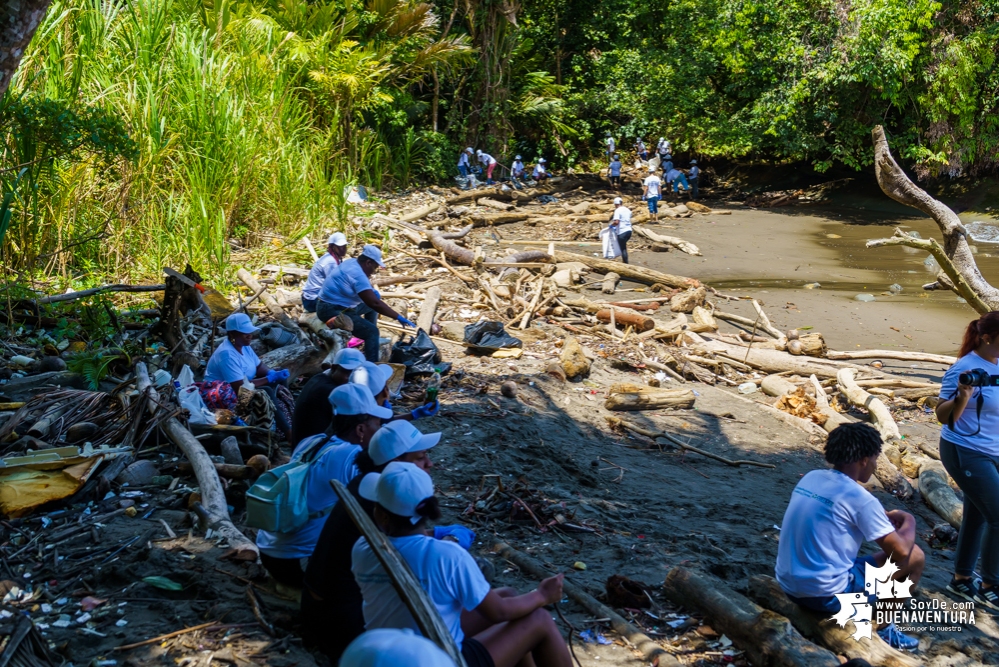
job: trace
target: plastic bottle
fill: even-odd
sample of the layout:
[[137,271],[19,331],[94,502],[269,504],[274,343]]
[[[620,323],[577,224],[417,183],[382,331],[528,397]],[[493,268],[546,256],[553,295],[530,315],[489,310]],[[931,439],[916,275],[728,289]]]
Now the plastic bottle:
[[440,372],[435,371],[428,382],[426,389],[426,399],[427,403],[431,403],[437,400],[440,387],[442,382]]

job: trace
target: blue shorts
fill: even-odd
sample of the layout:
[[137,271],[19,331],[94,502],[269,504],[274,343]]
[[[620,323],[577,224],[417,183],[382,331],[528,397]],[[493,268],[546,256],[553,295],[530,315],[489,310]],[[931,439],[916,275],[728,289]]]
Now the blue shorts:
[[[849,572],[849,578],[847,589],[842,593],[865,593],[866,563],[878,566],[872,555],[857,557]],[[839,612],[841,606],[839,601],[834,595],[826,596],[800,598],[787,594],[788,598],[800,606],[812,610],[829,614],[834,614]],[[870,600],[876,596],[869,596]]]
[[317,299],[309,299],[303,298],[302,300],[303,310],[308,313],[315,313],[317,309],[318,296]]
[[647,200],[648,209],[650,213],[655,214],[658,212],[658,203],[659,199],[658,195],[653,197],[648,197]]

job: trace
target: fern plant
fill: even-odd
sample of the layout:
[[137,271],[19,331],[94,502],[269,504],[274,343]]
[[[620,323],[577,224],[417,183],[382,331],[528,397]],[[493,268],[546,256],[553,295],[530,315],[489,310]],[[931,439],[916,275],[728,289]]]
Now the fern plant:
[[93,352],[86,352],[78,354],[67,361],[67,369],[83,376],[89,389],[93,391],[99,390],[99,383],[108,376],[111,367],[115,362],[120,361],[127,365],[131,364],[128,354],[119,350],[110,351],[106,350],[98,350]]

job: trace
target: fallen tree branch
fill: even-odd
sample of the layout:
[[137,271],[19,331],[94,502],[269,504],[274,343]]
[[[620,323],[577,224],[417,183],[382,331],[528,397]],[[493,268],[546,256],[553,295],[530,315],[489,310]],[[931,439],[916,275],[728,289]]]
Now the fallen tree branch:
[[301,337],[303,334],[298,326],[284,310],[266,291],[260,284],[246,269],[240,268],[237,272],[237,276],[241,282],[249,288],[255,293],[259,293],[259,297],[275,319],[286,329],[295,333]]
[[68,293],[42,297],[36,300],[36,304],[46,304],[70,301],[105,293],[114,292],[136,293],[164,291],[166,287],[166,284],[150,285],[138,285],[114,284],[78,291]]
[[957,362],[957,357],[919,352],[913,352],[889,350],[878,350],[841,351],[828,350],[825,358],[839,360],[872,359],[890,359],[940,364],[949,366]]
[[638,233],[655,242],[665,244],[676,248],[688,254],[696,256],[701,256],[702,254],[697,246],[678,237],[658,234],[648,229],[645,226],[639,225],[632,228]]
[[732,460],[685,443],[664,431],[656,431],[649,429],[645,429],[616,417],[606,416],[607,420],[612,427],[619,427],[653,439],[661,437],[668,440],[685,451],[690,451],[731,466],[737,467],[741,465],[747,465],[774,469],[775,465],[761,462],[746,460]]
[[624,279],[647,285],[653,285],[657,283],[672,288],[684,288],[701,286],[697,279],[663,273],[636,265],[627,264],[559,250],[555,249],[554,260],[559,263],[568,262],[579,262],[591,268],[605,273],[610,272],[616,272]]

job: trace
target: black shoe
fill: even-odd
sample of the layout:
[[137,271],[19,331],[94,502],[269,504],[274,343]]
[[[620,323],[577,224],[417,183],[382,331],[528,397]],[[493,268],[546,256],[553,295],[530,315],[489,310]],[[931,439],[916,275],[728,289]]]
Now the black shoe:
[[996,590],[996,587],[991,587],[989,588],[983,588],[975,595],[974,602],[977,604],[982,604],[994,611],[999,611],[999,591]]
[[975,602],[976,595],[979,595],[979,587],[977,582],[972,578],[960,580],[953,578],[946,588],[950,592],[968,601]]

